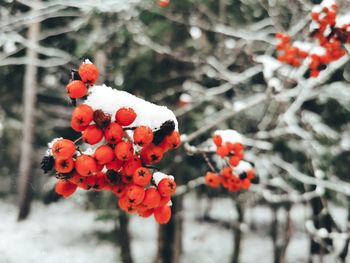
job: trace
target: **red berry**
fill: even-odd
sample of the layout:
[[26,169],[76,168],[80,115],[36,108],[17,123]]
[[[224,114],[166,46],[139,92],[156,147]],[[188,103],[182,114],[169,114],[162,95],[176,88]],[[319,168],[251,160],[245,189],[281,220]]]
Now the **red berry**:
[[81,104],[75,108],[72,114],[71,125],[74,130],[79,132],[85,130],[88,125],[90,124],[93,119],[93,110],[90,106],[83,104]]
[[115,148],[115,154],[118,159],[122,161],[126,161],[131,159],[133,157],[134,151],[133,146],[130,142],[126,141],[122,141],[118,143]]
[[157,189],[153,188],[149,188],[145,190],[145,195],[142,204],[148,208],[153,208],[158,207],[161,199],[161,197]]
[[145,192],[144,188],[136,185],[133,185],[129,186],[126,193],[129,199],[129,202],[134,205],[139,205],[143,200],[145,196]]
[[76,150],[76,147],[73,141],[66,139],[60,139],[53,144],[51,151],[54,157],[55,158],[66,159],[71,158],[74,154]]
[[133,182],[138,185],[143,187],[149,184],[151,180],[152,176],[152,174],[149,169],[148,169],[144,167],[140,167],[134,172],[133,177]]
[[102,140],[103,136],[103,131],[95,125],[89,125],[83,132],[82,139],[87,143],[91,145],[92,145],[96,144]]
[[171,217],[171,210],[170,206],[166,205],[167,206],[162,206],[154,209],[154,216],[156,220],[159,224],[164,224],[168,223]]
[[122,126],[128,126],[133,123],[137,116],[135,112],[132,108],[128,108],[122,107],[124,108],[120,108],[116,113],[115,118],[116,122]]
[[170,200],[171,197],[169,196],[164,196],[166,197],[161,197],[161,199],[159,205],[160,206],[164,206],[168,204]]
[[106,145],[100,145],[95,151],[94,156],[98,163],[99,164],[106,164],[111,162],[114,158],[114,154],[113,150],[110,146]]
[[62,159],[59,158],[55,159],[55,166],[54,166],[57,173],[68,173],[72,171],[74,167],[74,162],[72,158],[66,159]]
[[115,144],[121,141],[123,137],[123,131],[122,127],[118,124],[113,122],[114,123],[110,123],[106,128],[104,132],[105,139],[106,139],[108,143],[113,144]]
[[152,143],[153,139],[153,134],[152,129],[146,126],[140,126],[136,128],[133,135],[134,143],[137,144],[142,147],[147,146]]
[[175,131],[174,131],[169,135],[167,135],[162,143],[163,144],[168,148],[173,149],[178,148],[180,146],[181,142],[180,136],[179,132]]
[[221,178],[214,173],[210,172],[207,172],[205,176],[205,181],[207,185],[214,188],[218,188],[220,186],[221,182]]
[[76,191],[77,185],[71,183],[65,180],[58,180],[56,184],[55,189],[56,193],[64,197],[65,198],[69,197],[71,195]]
[[241,159],[242,158],[238,158],[240,157],[233,155],[235,156],[231,156],[229,160],[229,163],[233,166],[235,166],[233,167],[237,166]]
[[119,171],[123,164],[123,162],[117,159],[114,160],[106,164],[106,168],[109,170]]
[[97,165],[95,159],[88,155],[81,155],[76,158],[75,168],[78,173],[83,176],[86,176],[91,175],[96,172],[97,172]]
[[99,73],[97,67],[91,63],[85,63],[85,62],[80,66],[79,71],[79,75],[83,82],[89,84],[89,85],[93,85],[97,80],[99,76]]
[[158,184],[158,190],[160,194],[162,197],[166,197],[170,196],[175,192],[176,188],[176,184],[174,180],[169,178],[163,178]]
[[216,134],[214,134],[212,139],[213,139],[214,144],[217,146],[221,146],[222,142],[222,137],[220,135]]
[[223,158],[227,156],[229,154],[229,150],[227,146],[225,145],[217,147],[216,153]]
[[152,215],[154,210],[152,209],[141,209],[137,208],[137,212],[139,216],[146,218]]
[[124,173],[127,177],[128,176],[132,177],[134,173],[142,164],[140,159],[135,155],[134,154],[133,158],[132,158],[124,163],[123,168]]
[[170,2],[170,0],[158,0],[158,3],[160,7],[165,8],[169,6]]
[[142,159],[144,163],[148,164],[155,163],[159,162],[163,157],[163,148],[162,148],[159,146],[158,146],[151,144],[150,146],[146,147],[143,148],[140,153],[141,159]]
[[70,98],[75,99],[84,97],[87,93],[87,88],[85,84],[82,81],[78,80],[73,80],[66,86],[66,90],[70,97]]

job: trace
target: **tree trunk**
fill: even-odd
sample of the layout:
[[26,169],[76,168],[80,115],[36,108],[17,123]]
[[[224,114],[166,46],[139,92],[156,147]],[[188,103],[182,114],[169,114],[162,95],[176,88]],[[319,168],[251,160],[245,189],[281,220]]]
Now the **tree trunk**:
[[[29,61],[25,68],[23,99],[24,110],[23,115],[23,121],[21,150],[21,154],[19,168],[18,193],[19,197],[19,210],[18,219],[19,221],[25,219],[28,215],[30,211],[31,197],[32,199],[30,187],[32,182],[31,165],[32,165],[33,149],[34,117],[37,88],[37,67],[34,62],[38,57],[37,52],[31,48],[27,48],[26,54]],[[38,41],[40,30],[40,22],[34,22],[29,25],[28,34],[28,40],[35,45]],[[41,2],[38,0],[33,1],[38,6]]]
[[118,211],[119,228],[117,228],[117,234],[119,238],[119,243],[121,250],[122,263],[133,263],[133,260],[131,252],[130,241],[129,228],[128,230],[129,223],[129,219],[127,215],[122,211]]
[[182,249],[182,221],[183,221],[181,213],[182,208],[183,204],[182,205],[183,200],[182,196],[178,196],[172,199],[173,204],[172,209],[172,216],[170,220],[167,224],[159,226],[158,243],[158,250],[156,262],[159,263],[179,263],[181,255]]
[[239,261],[241,249],[241,243],[243,234],[241,230],[241,225],[244,221],[244,214],[243,205],[239,203],[236,203],[236,208],[238,215],[238,222],[237,227],[235,227],[233,232],[234,236],[234,248],[232,257],[231,262],[234,263],[238,263]]

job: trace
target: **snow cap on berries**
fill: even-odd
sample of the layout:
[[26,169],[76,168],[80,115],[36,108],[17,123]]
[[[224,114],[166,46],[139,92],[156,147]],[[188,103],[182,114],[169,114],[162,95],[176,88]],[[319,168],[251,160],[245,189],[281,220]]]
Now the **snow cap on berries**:
[[170,175],[167,175],[163,173],[159,172],[155,172],[153,175],[153,180],[157,186],[161,180],[165,178],[168,178],[174,180],[174,177]]
[[238,164],[234,169],[234,170],[236,174],[241,174],[248,171],[253,169],[253,166],[248,162],[241,160]]
[[240,133],[237,132],[237,131],[230,129],[226,129],[228,130],[218,130],[214,132],[214,135],[220,135],[222,139],[223,144],[224,143],[228,142],[233,143],[241,143],[242,145],[243,137]]
[[91,87],[90,93],[84,103],[90,106],[95,110],[99,109],[108,114],[112,115],[112,121],[114,121],[116,113],[119,109],[124,108],[130,108],[134,110],[137,116],[136,118],[130,126],[141,126],[141,125],[150,127],[152,130],[156,130],[160,128],[162,124],[168,121],[173,121],[175,125],[175,130],[178,131],[178,123],[174,113],[171,110],[164,106],[160,106],[149,102],[139,98],[127,92],[114,89],[105,85],[96,85]]

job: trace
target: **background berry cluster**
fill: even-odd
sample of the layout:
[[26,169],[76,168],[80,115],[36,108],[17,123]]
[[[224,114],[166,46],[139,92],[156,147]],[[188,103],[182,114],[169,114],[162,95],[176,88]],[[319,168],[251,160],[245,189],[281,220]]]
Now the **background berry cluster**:
[[291,37],[285,33],[277,33],[276,37],[279,41],[276,47],[280,54],[278,55],[277,59],[282,62],[298,68],[306,58],[308,58],[309,74],[310,77],[317,77],[321,71],[325,69],[328,64],[341,58],[346,54],[346,50],[343,46],[347,43],[350,43],[350,23],[343,23],[342,18],[337,15],[338,6],[334,3],[328,6],[318,7],[311,13],[312,23],[309,35],[312,39],[316,40],[317,45],[310,48],[299,47],[294,43],[291,42]]

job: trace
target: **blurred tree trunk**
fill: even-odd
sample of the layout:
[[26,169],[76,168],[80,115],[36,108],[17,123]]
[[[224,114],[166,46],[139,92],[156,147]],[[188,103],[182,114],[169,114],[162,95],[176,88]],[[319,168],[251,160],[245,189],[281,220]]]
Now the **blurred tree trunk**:
[[168,223],[169,224],[161,225],[159,226],[158,237],[158,252],[156,262],[159,263],[179,263],[180,261],[182,246],[182,217],[181,213],[183,205],[183,200],[182,196],[178,196],[172,199],[173,204],[172,207],[172,211],[173,215]]
[[239,261],[241,249],[242,238],[243,234],[241,229],[241,225],[244,221],[244,211],[243,206],[237,199],[236,208],[238,216],[238,222],[237,227],[235,227],[233,232],[234,236],[234,248],[232,257],[231,262],[234,263],[238,263]]
[[[183,195],[179,196],[174,196],[172,199],[172,216],[170,220],[167,224],[159,226],[158,237],[158,250],[157,254],[156,263],[178,263],[181,261],[182,245],[182,238],[183,218],[182,214],[183,208]],[[173,167],[169,169],[175,172],[174,176],[177,180],[177,184],[180,185],[184,184],[182,177],[176,175],[181,175],[183,172],[181,168],[177,167]]]
[[[22,133],[21,154],[19,168],[18,193],[19,199],[19,210],[18,219],[19,221],[25,219],[28,215],[30,211],[30,207],[32,196],[30,188],[32,181],[31,169],[33,153],[33,142],[34,124],[35,120],[34,118],[36,98],[37,88],[37,75],[38,69],[35,63],[38,57],[37,51],[27,47],[26,55],[29,62],[25,68],[24,82],[23,99],[23,120]],[[40,22],[34,22],[28,26],[28,40],[35,46],[38,42],[40,30]],[[37,0],[32,2],[37,6],[41,3]]]
[[119,228],[115,228],[117,229],[116,233],[119,238],[119,245],[120,243],[122,262],[125,263],[133,263],[133,258],[132,258],[130,242],[129,228],[129,219],[128,215],[126,215],[124,211],[119,210],[118,212]]

